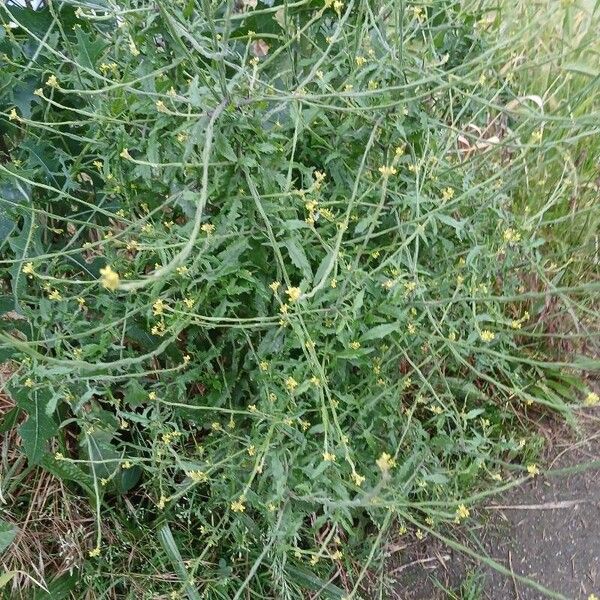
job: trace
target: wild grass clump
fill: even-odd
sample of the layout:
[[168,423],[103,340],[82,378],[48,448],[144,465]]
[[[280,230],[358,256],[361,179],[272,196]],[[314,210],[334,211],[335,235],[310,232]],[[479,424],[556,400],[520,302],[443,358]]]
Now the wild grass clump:
[[[478,499],[540,473],[536,460],[542,441],[533,424],[551,411],[573,421],[572,408],[597,401],[584,376],[597,365],[593,296],[597,293],[597,187],[598,79],[589,66],[595,16],[581,6],[499,10],[481,3],[328,2],[139,2],[120,4],[54,2],[38,11],[1,4],[0,229],[2,236],[2,359],[12,368],[3,429],[17,431],[27,467],[56,477],[72,498],[88,499],[96,526],[83,530],[72,576],[38,585],[61,585],[76,597],[300,598],[387,597],[393,585],[383,570],[387,541],[400,534],[446,535],[466,520]],[[554,15],[575,20],[571,45],[547,48],[539,25]],[[18,525],[22,509],[15,507],[4,521]],[[10,546],[3,559],[12,567]]]

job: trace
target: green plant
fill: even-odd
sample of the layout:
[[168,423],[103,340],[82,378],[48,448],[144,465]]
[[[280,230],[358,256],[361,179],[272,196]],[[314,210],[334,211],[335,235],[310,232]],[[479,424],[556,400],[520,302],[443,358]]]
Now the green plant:
[[[548,298],[560,298],[569,314],[589,314],[588,299],[599,289],[589,266],[564,282],[555,276],[545,247],[569,252],[574,242],[556,240],[548,228],[565,215],[564,203],[552,202],[553,212],[529,209],[523,185],[530,170],[555,165],[571,142],[597,136],[597,107],[569,93],[568,105],[551,116],[523,98],[510,52],[536,37],[536,18],[521,27],[482,6],[450,1],[418,5],[401,2],[206,2],[130,2],[119,8],[103,3],[52,3],[38,12],[2,5],[1,161],[3,358],[12,364],[10,417],[29,463],[64,481],[72,495],[90,499],[96,530],[81,541],[89,555],[72,589],[112,597],[262,597],[301,598],[310,592],[334,599],[369,593],[371,567],[385,559],[383,541],[412,522],[417,533],[466,518],[474,490],[514,485],[530,474],[541,439],[526,422],[550,408],[573,422],[571,409],[589,394],[580,373],[598,366],[598,360],[557,356],[546,338],[595,340],[593,333],[545,331]],[[581,207],[587,223],[597,223],[597,205]],[[598,80],[577,70],[592,90]]]

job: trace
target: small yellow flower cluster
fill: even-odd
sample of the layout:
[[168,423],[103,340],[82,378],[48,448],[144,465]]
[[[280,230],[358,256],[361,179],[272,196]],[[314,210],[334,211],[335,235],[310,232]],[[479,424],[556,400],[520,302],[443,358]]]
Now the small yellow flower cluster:
[[166,333],[166,326],[164,320],[161,320],[151,328],[151,334],[159,337],[163,337]]
[[195,471],[187,471],[186,474],[193,482],[198,483],[203,483],[207,481],[208,481],[208,475],[203,471],[197,470],[193,470]]
[[530,318],[528,311],[525,311],[523,315],[524,316],[517,320],[512,320],[511,325],[512,329],[518,330],[522,328],[522,324]]
[[162,299],[157,299],[153,304],[152,308],[154,316],[163,315],[164,313],[164,309],[166,305]]
[[495,337],[495,333],[489,330],[482,330],[480,333],[480,339],[485,342],[490,342],[494,340],[496,336]]
[[59,84],[57,79],[55,75],[51,75],[46,81],[46,85],[53,88],[58,88]]
[[359,474],[355,471],[351,474],[351,477],[354,483],[359,487],[364,483],[365,479],[365,477]]
[[289,287],[286,289],[286,293],[288,296],[290,301],[293,302],[297,302],[300,298],[302,294],[301,289],[298,287]]
[[185,305],[188,309],[192,309],[194,307],[195,303],[194,299],[189,297],[187,297],[183,299],[183,301]]
[[336,460],[336,455],[329,452],[328,453],[327,451],[323,453],[323,460],[326,462],[335,462]]
[[124,159],[129,160],[132,158],[128,150],[128,148],[123,148],[119,155],[120,157]]
[[532,464],[527,465],[527,471],[529,475],[534,476],[539,475],[540,471],[536,464],[532,462]]
[[456,521],[459,522],[464,519],[468,518],[470,516],[470,512],[468,508],[463,504],[460,504],[457,509],[456,512]]
[[14,108],[12,108],[9,113],[9,120],[12,121],[17,121],[17,122],[21,121],[21,119],[17,113],[16,109]]
[[326,175],[324,172],[316,170],[313,175],[314,179],[314,183],[313,186],[315,190],[319,190],[321,188],[324,181],[326,177]]
[[585,399],[584,404],[587,406],[593,406],[597,405],[600,401],[600,398],[598,394],[594,392],[589,392]]
[[278,281],[275,281],[270,284],[269,283],[269,288],[274,292],[272,293],[277,293],[278,290],[281,285],[282,284]]
[[136,57],[139,56],[140,52],[132,38],[130,36],[129,41],[129,45],[128,43],[129,50],[132,56]]
[[162,434],[161,438],[163,443],[167,445],[171,444],[174,440],[178,439],[181,435],[181,432],[177,431],[171,431],[163,434]]
[[34,270],[33,263],[31,262],[27,262],[22,268],[22,273],[31,276],[34,274]]
[[101,550],[99,546],[96,546],[94,549],[89,551],[89,557],[93,558],[96,557],[100,556]]
[[442,190],[442,197],[443,201],[447,201],[452,199],[455,195],[455,193],[454,189],[450,187],[446,187],[446,188]]
[[360,55],[359,55],[355,57],[355,62],[358,67],[362,67],[365,63],[366,65],[367,60],[366,58]]
[[378,168],[378,170],[381,174],[382,176],[386,178],[390,176],[395,175],[397,174],[397,170],[395,167],[391,166],[387,166],[383,165]]
[[503,233],[504,242],[511,246],[517,244],[521,239],[521,235],[515,229],[511,228],[507,228]]
[[349,347],[353,350],[358,350],[361,346],[360,342],[355,340],[355,341],[350,342]]
[[298,383],[294,378],[290,376],[285,381],[285,385],[288,390],[293,391],[294,391],[299,384]]
[[375,461],[378,467],[383,473],[387,473],[391,469],[396,466],[396,461],[389,453],[383,452],[380,457]]
[[230,507],[233,512],[238,512],[240,513],[245,511],[245,500],[244,496],[240,496],[239,500],[232,501]]
[[208,235],[210,235],[214,233],[215,229],[215,225],[210,223],[205,223],[201,226],[201,230]]
[[120,282],[120,278],[117,272],[114,271],[108,264],[105,268],[100,269],[101,280],[101,285],[107,289],[114,291],[118,288]]

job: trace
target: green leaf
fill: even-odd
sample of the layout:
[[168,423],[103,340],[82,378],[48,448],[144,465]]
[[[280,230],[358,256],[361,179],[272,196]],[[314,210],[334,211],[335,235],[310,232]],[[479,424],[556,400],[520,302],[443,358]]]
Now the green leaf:
[[94,493],[92,477],[77,465],[68,461],[62,460],[56,460],[50,453],[45,453],[40,462],[44,469],[62,481],[73,481],[82,487],[91,497]]
[[288,251],[291,260],[294,265],[295,266],[302,271],[304,277],[308,279],[312,280],[312,270],[303,248],[299,242],[295,238],[291,238],[283,242]]
[[106,46],[103,40],[97,36],[93,37],[85,32],[83,30],[80,26],[75,26],[75,33],[77,40],[76,49],[77,47],[77,54],[76,58],[78,63],[90,69],[94,69],[95,65]]
[[9,571],[0,575],[0,588],[2,588],[6,586],[18,572],[19,571]]
[[4,552],[12,542],[17,534],[17,528],[13,525],[3,520],[0,520],[0,553]]
[[161,544],[179,577],[182,582],[185,582],[185,590],[187,595],[190,600],[200,600],[200,596],[194,587],[188,583],[189,577],[186,566],[168,524],[164,524],[158,532],[158,537]]
[[368,340],[379,339],[383,338],[392,333],[398,330],[400,324],[396,323],[392,323],[386,324],[379,325],[371,329],[361,336],[361,339],[365,341]]
[[45,450],[45,443],[55,435],[57,431],[57,426],[53,419],[48,416],[40,405],[40,403],[37,399],[33,404],[33,411],[29,413],[28,419],[19,429],[19,434],[22,439],[24,451],[30,464],[39,464],[44,456]]

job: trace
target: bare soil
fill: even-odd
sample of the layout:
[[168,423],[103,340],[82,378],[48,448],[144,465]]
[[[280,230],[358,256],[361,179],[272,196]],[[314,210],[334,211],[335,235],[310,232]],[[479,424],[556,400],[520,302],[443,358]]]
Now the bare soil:
[[[583,431],[576,439],[565,431],[556,432],[555,439],[570,440],[553,444],[547,460],[549,475],[536,477],[520,487],[493,499],[479,511],[461,543],[501,564],[517,576],[507,576],[435,541],[426,541],[409,546],[395,559],[402,561],[393,567],[398,583],[394,596],[399,600],[439,600],[450,598],[505,600],[541,600],[547,598],[586,600],[593,593],[600,598],[600,412],[584,414]],[[476,594],[471,586],[471,595],[459,590],[466,576],[474,572],[480,573],[481,586]],[[517,580],[519,575],[532,579],[552,592],[547,593],[533,588]]]

